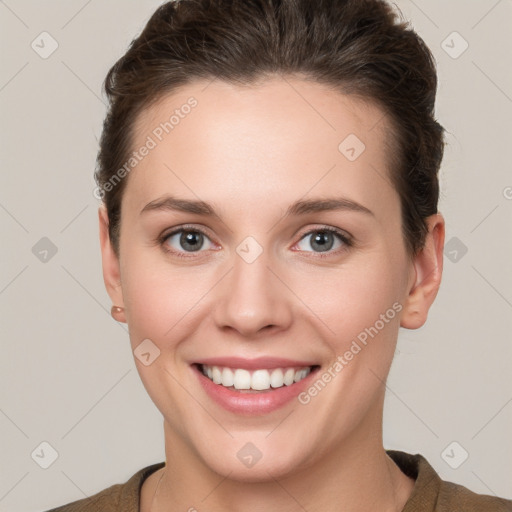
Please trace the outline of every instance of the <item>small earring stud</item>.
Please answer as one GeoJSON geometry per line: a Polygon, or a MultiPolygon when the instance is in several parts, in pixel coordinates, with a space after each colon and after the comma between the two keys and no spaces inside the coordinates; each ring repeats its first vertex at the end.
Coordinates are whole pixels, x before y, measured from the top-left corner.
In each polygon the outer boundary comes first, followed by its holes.
{"type": "Polygon", "coordinates": [[[120,315],[124,310],[124,308],[122,307],[116,306],[114,304],[111,308],[111,316],[115,319],[117,320],[116,316],[120,315]]]}

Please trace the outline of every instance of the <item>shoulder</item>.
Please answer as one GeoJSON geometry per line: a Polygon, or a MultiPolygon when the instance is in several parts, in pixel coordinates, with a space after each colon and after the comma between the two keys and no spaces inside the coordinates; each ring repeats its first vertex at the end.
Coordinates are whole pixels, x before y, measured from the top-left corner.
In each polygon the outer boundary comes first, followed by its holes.
{"type": "Polygon", "coordinates": [[[113,512],[118,510],[119,501],[120,497],[120,493],[124,484],[116,484],[89,497],[72,502],[52,509],[45,512],[85,512],[101,510],[103,512],[113,512]]]}
{"type": "Polygon", "coordinates": [[[414,488],[402,512],[512,512],[512,501],[494,496],[478,494],[461,485],[441,479],[435,470],[421,454],[410,454],[405,452],[393,450],[386,450],[387,453],[404,473],[415,480],[414,488]]]}
{"type": "Polygon", "coordinates": [[[441,481],[437,505],[437,510],[444,512],[463,510],[465,512],[512,512],[512,500],[510,500],[490,495],[478,494],[459,484],[447,481],[441,481]]]}
{"type": "Polygon", "coordinates": [[[44,512],[99,512],[139,512],[140,491],[144,481],[150,474],[164,466],[165,462],[160,462],[143,468],[138,471],[124,483],[115,484],[97,493],[86,498],[71,502],[44,512]]]}

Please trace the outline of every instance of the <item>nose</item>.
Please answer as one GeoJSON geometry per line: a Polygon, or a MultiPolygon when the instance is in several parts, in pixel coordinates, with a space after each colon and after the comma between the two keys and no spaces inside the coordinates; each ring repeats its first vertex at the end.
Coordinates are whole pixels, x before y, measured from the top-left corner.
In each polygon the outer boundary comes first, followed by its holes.
{"type": "Polygon", "coordinates": [[[292,317],[292,296],[284,284],[282,278],[270,262],[265,251],[254,261],[250,263],[235,253],[232,269],[222,281],[222,286],[217,287],[216,306],[214,316],[215,324],[223,331],[232,330],[238,332],[242,337],[255,339],[259,336],[267,336],[272,331],[278,332],[287,329],[291,323],[292,317]]]}

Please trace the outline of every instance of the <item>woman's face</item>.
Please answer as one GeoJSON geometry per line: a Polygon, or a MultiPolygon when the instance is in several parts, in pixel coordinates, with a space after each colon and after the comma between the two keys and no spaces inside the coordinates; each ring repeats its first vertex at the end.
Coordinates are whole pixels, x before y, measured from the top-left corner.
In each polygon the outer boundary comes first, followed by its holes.
{"type": "Polygon", "coordinates": [[[241,480],[266,480],[310,467],[320,460],[335,460],[380,442],[384,382],[392,361],[400,324],[414,327],[413,314],[421,316],[421,300],[411,303],[421,261],[408,259],[402,234],[399,196],[389,180],[388,126],[381,110],[317,84],[300,80],[276,78],[257,86],[241,87],[217,81],[192,83],[143,112],[136,125],[133,149],[138,152],[137,162],[129,174],[122,202],[119,261],[111,251],[102,220],[104,277],[114,305],[124,306],[135,362],[145,388],[164,417],[166,440],[189,462],[241,480]]]}

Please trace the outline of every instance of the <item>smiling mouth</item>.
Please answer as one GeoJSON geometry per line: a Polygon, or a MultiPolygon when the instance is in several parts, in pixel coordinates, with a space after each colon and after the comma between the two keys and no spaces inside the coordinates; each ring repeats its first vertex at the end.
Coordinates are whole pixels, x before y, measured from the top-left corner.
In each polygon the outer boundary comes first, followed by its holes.
{"type": "Polygon", "coordinates": [[[266,369],[265,368],[252,370],[219,366],[212,366],[204,364],[196,364],[196,366],[202,374],[216,384],[232,390],[249,393],[273,390],[292,385],[300,381],[308,376],[312,372],[319,368],[319,365],[315,365],[303,367],[289,367],[266,369]]]}

